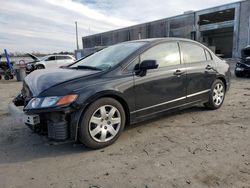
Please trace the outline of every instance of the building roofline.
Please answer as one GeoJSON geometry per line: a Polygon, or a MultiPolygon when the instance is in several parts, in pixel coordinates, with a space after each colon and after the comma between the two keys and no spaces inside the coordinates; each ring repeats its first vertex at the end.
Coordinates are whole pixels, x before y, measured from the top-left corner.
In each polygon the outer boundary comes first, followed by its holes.
{"type": "Polygon", "coordinates": [[[240,0],[238,1],[226,4],[216,6],[195,11],[189,13],[185,13],[177,15],[164,18],[158,20],[150,21],[129,26],[125,27],[112,30],[107,31],[94,34],[85,36],[82,37],[82,39],[95,36],[101,35],[106,33],[115,32],[116,32],[127,29],[132,29],[134,27],[142,26],[142,25],[154,23],[163,21],[167,20],[171,20],[179,17],[183,17],[188,15],[193,14],[204,11],[211,9],[214,9],[226,6],[233,5],[235,4],[236,5],[246,1],[247,0],[240,0]]]}

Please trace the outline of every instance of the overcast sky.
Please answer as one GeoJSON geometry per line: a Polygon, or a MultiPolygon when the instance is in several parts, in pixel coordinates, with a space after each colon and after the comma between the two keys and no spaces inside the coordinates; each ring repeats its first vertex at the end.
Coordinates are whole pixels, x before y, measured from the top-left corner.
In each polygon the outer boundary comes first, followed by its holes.
{"type": "Polygon", "coordinates": [[[73,51],[75,48],[75,21],[78,21],[79,31],[79,37],[80,47],[82,47],[81,37],[92,34],[120,28],[167,17],[177,15],[189,10],[198,10],[238,1],[236,0],[210,0],[206,1],[196,0],[0,0],[0,47],[1,51],[5,48],[12,52],[48,52],[73,51]]]}

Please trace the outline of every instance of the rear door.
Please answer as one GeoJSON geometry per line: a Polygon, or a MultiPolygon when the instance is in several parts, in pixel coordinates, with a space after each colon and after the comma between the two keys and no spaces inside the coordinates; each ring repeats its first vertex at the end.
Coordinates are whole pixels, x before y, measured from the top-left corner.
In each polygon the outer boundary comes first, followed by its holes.
{"type": "Polygon", "coordinates": [[[181,60],[179,51],[179,47],[177,42],[165,42],[152,47],[140,55],[140,62],[147,60],[156,60],[157,64],[159,65],[158,69],[148,70],[146,76],[135,76],[135,81],[136,111],[131,113],[136,113],[136,117],[142,117],[147,115],[152,114],[172,108],[179,105],[184,105],[186,98],[186,72],[184,64],[181,64],[181,60]]]}
{"type": "Polygon", "coordinates": [[[198,100],[207,99],[212,84],[216,77],[216,72],[213,68],[213,63],[214,65],[210,52],[198,44],[190,42],[181,42],[181,48],[183,55],[183,60],[185,64],[187,73],[187,102],[198,100]]]}

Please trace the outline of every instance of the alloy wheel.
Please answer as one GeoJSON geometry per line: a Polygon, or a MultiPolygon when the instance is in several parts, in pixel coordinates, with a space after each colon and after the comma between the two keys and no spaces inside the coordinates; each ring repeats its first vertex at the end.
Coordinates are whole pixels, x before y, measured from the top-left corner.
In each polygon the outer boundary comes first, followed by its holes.
{"type": "Polygon", "coordinates": [[[224,87],[221,83],[217,83],[214,88],[213,93],[213,100],[214,104],[218,106],[222,104],[224,97],[224,87]]]}

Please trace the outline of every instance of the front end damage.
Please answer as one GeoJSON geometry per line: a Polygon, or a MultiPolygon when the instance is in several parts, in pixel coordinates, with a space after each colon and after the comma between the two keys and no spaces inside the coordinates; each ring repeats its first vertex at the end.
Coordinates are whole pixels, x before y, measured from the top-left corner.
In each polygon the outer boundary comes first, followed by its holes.
{"type": "Polygon", "coordinates": [[[27,107],[30,102],[33,98],[32,93],[24,82],[24,84],[21,93],[10,103],[9,108],[11,112],[17,114],[21,114],[23,122],[36,133],[43,135],[47,135],[49,139],[57,141],[73,140],[77,141],[77,129],[80,117],[82,111],[78,106],[70,105],[64,105],[55,107],[32,109],[28,109],[27,107]]]}

